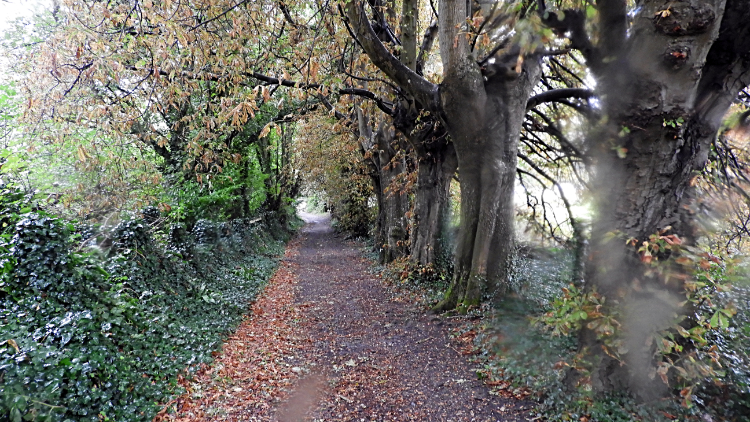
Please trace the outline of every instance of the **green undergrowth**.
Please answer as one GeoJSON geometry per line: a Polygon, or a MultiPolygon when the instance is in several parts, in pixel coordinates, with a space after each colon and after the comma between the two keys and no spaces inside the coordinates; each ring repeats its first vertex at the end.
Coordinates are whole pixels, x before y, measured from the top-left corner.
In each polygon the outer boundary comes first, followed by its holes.
{"type": "Polygon", "coordinates": [[[21,421],[150,421],[163,403],[179,391],[176,381],[178,374],[186,374],[211,361],[212,353],[220,347],[223,338],[239,324],[249,305],[274,270],[289,232],[274,223],[272,216],[253,220],[239,220],[218,224],[203,220],[189,228],[178,225],[162,228],[147,218],[126,220],[107,232],[72,224],[38,210],[31,200],[2,184],[0,260],[0,420],[21,421]]]}
{"type": "Polygon", "coordinates": [[[705,420],[738,422],[747,420],[750,410],[750,293],[744,280],[746,272],[730,261],[711,266],[717,284],[733,282],[730,290],[714,289],[706,292],[706,310],[699,306],[694,317],[708,321],[716,308],[722,308],[731,302],[738,313],[719,329],[709,330],[704,347],[722,367],[717,373],[706,373],[703,379],[698,379],[690,397],[681,397],[679,385],[670,372],[674,395],[652,403],[642,403],[625,394],[597,395],[592,392],[589,384],[583,383],[577,388],[569,386],[566,378],[573,369],[587,371],[587,365],[577,353],[578,346],[577,329],[561,335],[554,335],[542,325],[532,323],[532,317],[541,317],[550,310],[563,311],[576,300],[578,289],[571,287],[572,257],[567,251],[562,250],[515,256],[511,279],[511,294],[500,301],[473,326],[464,329],[476,330],[478,377],[490,380],[492,384],[502,384],[506,389],[539,402],[535,417],[550,421],[618,422],[699,421],[705,420]]]}
{"type": "Polygon", "coordinates": [[[576,362],[577,339],[573,336],[552,336],[529,321],[529,316],[538,315],[541,308],[537,302],[518,297],[511,297],[499,303],[474,329],[479,332],[474,341],[479,353],[475,356],[478,376],[501,386],[518,397],[537,402],[533,417],[547,421],[628,422],[642,421],[654,422],[674,420],[673,417],[688,416],[677,401],[666,401],[645,406],[624,395],[618,394],[603,396],[594,395],[586,385],[576,389],[568,388],[565,378],[571,369],[570,362],[576,362]]]}
{"type": "MultiPolygon", "coordinates": [[[[576,296],[583,290],[573,284],[573,252],[565,249],[521,248],[513,259],[507,294],[502,298],[473,309],[466,315],[450,317],[457,323],[452,334],[459,338],[473,338],[475,352],[472,358],[477,376],[502,395],[509,394],[538,403],[532,414],[535,420],[558,421],[613,422],[707,421],[746,422],[750,413],[750,286],[747,281],[748,262],[740,260],[725,260],[711,264],[704,277],[710,276],[713,282],[707,283],[699,295],[702,303],[691,317],[717,326],[706,333],[706,343],[699,347],[722,366],[719,370],[694,380],[695,386],[690,391],[679,386],[677,378],[669,373],[674,394],[670,397],[649,403],[642,403],[623,393],[604,395],[593,393],[589,383],[583,383],[578,387],[570,387],[568,377],[573,369],[585,371],[587,365],[578,353],[577,329],[555,336],[541,324],[532,322],[549,313],[576,316],[574,304],[586,298],[576,296]],[[735,308],[736,314],[731,318],[712,323],[716,309],[735,308]],[[689,391],[690,397],[679,396],[681,391],[689,391]]],[[[441,298],[451,280],[449,276],[409,265],[407,261],[398,261],[379,269],[392,287],[399,293],[427,308],[441,298]]],[[[686,341],[675,337],[675,342],[686,341]]],[[[375,253],[369,257],[375,262],[375,253]]]]}

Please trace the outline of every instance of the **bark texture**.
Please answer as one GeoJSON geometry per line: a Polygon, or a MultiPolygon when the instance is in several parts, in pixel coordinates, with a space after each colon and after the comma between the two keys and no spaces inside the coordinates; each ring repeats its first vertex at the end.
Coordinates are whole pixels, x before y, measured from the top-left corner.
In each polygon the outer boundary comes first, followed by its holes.
{"type": "Polygon", "coordinates": [[[450,202],[449,193],[451,180],[456,172],[457,160],[453,143],[443,142],[431,154],[418,154],[417,182],[415,190],[413,214],[411,225],[411,248],[410,259],[412,263],[422,266],[441,266],[446,258],[450,259],[451,251],[449,247],[448,236],[450,212],[450,202]]]}
{"type": "Polygon", "coordinates": [[[450,200],[449,195],[450,183],[457,170],[457,158],[454,145],[450,142],[446,128],[435,115],[420,109],[413,99],[404,98],[396,107],[394,115],[394,126],[405,135],[417,162],[417,175],[410,227],[410,261],[416,265],[441,267],[441,261],[449,257],[452,252],[447,241],[450,200]]]}
{"type": "Polygon", "coordinates": [[[394,128],[383,125],[376,134],[381,188],[378,194],[379,206],[378,229],[381,238],[380,261],[384,264],[408,255],[408,225],[406,214],[409,208],[409,204],[406,191],[398,180],[406,171],[406,164],[403,155],[399,155],[393,144],[397,138],[394,128]]]}
{"type": "MultiPolygon", "coordinates": [[[[519,134],[527,101],[541,74],[540,60],[534,56],[525,57],[522,66],[491,74],[485,74],[472,56],[469,44],[461,33],[460,24],[467,17],[466,2],[444,0],[440,2],[439,31],[441,57],[443,62],[444,77],[440,87],[440,102],[441,116],[451,136],[457,151],[461,190],[461,205],[460,224],[455,256],[454,279],[444,300],[435,307],[436,312],[458,307],[461,311],[480,303],[483,294],[497,291],[507,274],[507,267],[514,242],[513,197],[519,134]]],[[[518,63],[519,51],[510,47],[505,57],[498,57],[497,63],[518,63]]]]}
{"type": "Polygon", "coordinates": [[[408,223],[406,219],[409,203],[407,194],[398,183],[399,178],[403,176],[406,171],[406,164],[403,150],[405,146],[403,142],[399,142],[396,131],[393,126],[382,119],[375,123],[357,106],[358,131],[360,146],[370,168],[370,174],[373,184],[378,206],[378,213],[376,221],[375,242],[375,247],[378,252],[380,263],[387,263],[408,255],[408,223]]]}
{"type": "Polygon", "coordinates": [[[594,332],[584,328],[580,342],[600,364],[592,375],[593,387],[599,391],[629,390],[643,399],[655,399],[666,391],[666,385],[648,375],[654,371],[653,334],[673,324],[676,316],[683,312],[679,304],[684,298],[683,285],[648,274],[634,248],[625,246],[621,240],[609,240],[608,233],[615,232],[626,238],[637,238],[639,245],[651,235],[666,230],[689,243],[700,233],[694,214],[695,190],[693,180],[704,167],[722,117],[739,91],[750,82],[747,20],[750,16],[750,4],[742,0],[692,0],[676,2],[641,1],[626,35],[627,19],[624,1],[602,1],[600,20],[607,24],[599,35],[600,45],[586,56],[598,82],[597,87],[608,119],[590,136],[596,156],[596,213],[592,229],[592,245],[586,280],[589,288],[595,288],[621,309],[626,348],[625,367],[602,352],[601,344],[594,332]]]}

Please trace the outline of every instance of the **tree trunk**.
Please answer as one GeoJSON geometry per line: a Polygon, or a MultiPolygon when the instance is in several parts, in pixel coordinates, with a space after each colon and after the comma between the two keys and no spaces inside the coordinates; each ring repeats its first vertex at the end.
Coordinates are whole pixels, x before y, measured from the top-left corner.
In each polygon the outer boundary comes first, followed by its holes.
{"type": "MultiPolygon", "coordinates": [[[[505,279],[514,241],[514,212],[513,201],[518,141],[528,98],[541,75],[541,67],[538,57],[526,57],[518,67],[519,60],[498,60],[498,63],[514,63],[515,67],[485,75],[472,57],[467,40],[460,32],[462,22],[468,14],[466,2],[442,0],[440,4],[439,27],[441,57],[443,61],[444,79],[440,86],[441,116],[455,145],[458,158],[458,167],[461,190],[460,224],[455,256],[454,279],[444,299],[432,310],[441,311],[457,308],[462,311],[479,304],[484,293],[497,293],[505,279]]],[[[509,48],[507,54],[513,59],[520,58],[519,49],[509,48]]]]}
{"type": "Polygon", "coordinates": [[[406,170],[405,157],[399,152],[405,145],[397,140],[397,135],[394,128],[381,119],[377,127],[373,132],[373,122],[359,106],[355,106],[358,124],[358,140],[363,156],[368,157],[367,161],[378,205],[378,214],[376,219],[375,238],[375,247],[378,252],[380,264],[389,263],[408,254],[408,244],[406,214],[409,206],[408,195],[397,182],[406,170]]]}
{"type": "Polygon", "coordinates": [[[655,376],[655,334],[674,324],[677,316],[686,313],[679,304],[685,299],[682,279],[665,277],[648,271],[651,258],[635,250],[652,235],[658,233],[675,235],[690,244],[700,232],[694,214],[695,189],[693,181],[704,167],[721,119],[736,94],[750,81],[747,75],[748,65],[746,42],[747,36],[726,29],[748,18],[750,8],[740,0],[729,0],[725,14],[723,0],[693,1],[672,4],[667,14],[663,1],[644,1],[634,19],[629,34],[603,34],[602,39],[621,37],[621,50],[610,49],[608,63],[591,66],[599,80],[598,86],[609,123],[592,133],[596,157],[595,198],[596,213],[592,228],[592,242],[586,280],[588,289],[597,289],[607,300],[610,311],[617,309],[621,315],[624,367],[605,352],[601,336],[585,327],[580,334],[581,347],[597,365],[590,378],[595,391],[628,390],[644,400],[655,399],[667,391],[667,387],[655,376]],[[629,246],[621,239],[632,239],[636,244],[629,246]]]}
{"type": "Polygon", "coordinates": [[[460,305],[461,310],[477,304],[488,287],[504,277],[513,241],[513,198],[517,145],[525,106],[532,88],[540,78],[540,59],[532,54],[522,57],[521,48],[513,39],[502,53],[494,52],[491,72],[483,72],[467,39],[466,21],[470,16],[466,1],[442,0],[439,5],[438,29],[444,81],[438,87],[416,73],[415,69],[401,62],[380,42],[360,4],[354,1],[347,2],[348,17],[362,47],[375,64],[415,101],[416,109],[424,109],[438,117],[445,126],[456,148],[461,189],[461,218],[455,262],[455,276],[446,298],[435,307],[436,311],[448,310],[460,305]]]}
{"type": "Polygon", "coordinates": [[[435,307],[434,311],[443,311],[458,307],[460,311],[479,304],[484,293],[502,293],[502,283],[506,280],[508,265],[514,243],[514,206],[513,202],[516,166],[516,155],[521,125],[527,100],[533,86],[539,78],[539,66],[528,60],[530,72],[523,73],[513,80],[482,84],[474,95],[465,95],[471,91],[459,85],[453,89],[451,79],[446,78],[441,87],[445,120],[457,151],[459,176],[461,189],[460,224],[454,262],[454,278],[444,300],[435,307]]]}
{"type": "Polygon", "coordinates": [[[392,143],[397,143],[395,129],[382,124],[375,134],[377,149],[380,184],[379,198],[382,198],[379,205],[379,219],[383,221],[378,228],[380,240],[380,263],[389,263],[408,254],[408,235],[406,215],[409,206],[407,193],[398,179],[406,172],[406,164],[403,156],[399,155],[392,143]]]}
{"type": "Polygon", "coordinates": [[[451,180],[455,174],[458,162],[453,144],[443,141],[440,145],[433,149],[431,153],[417,153],[418,157],[417,180],[415,191],[413,214],[411,225],[411,250],[410,259],[413,264],[424,266],[431,266],[440,267],[443,261],[450,258],[451,252],[448,248],[447,235],[450,212],[450,202],[449,193],[451,180]]]}
{"type": "Polygon", "coordinates": [[[447,235],[450,201],[449,194],[450,184],[458,166],[456,152],[445,127],[434,114],[430,113],[419,107],[413,98],[405,98],[396,105],[393,118],[394,126],[405,135],[417,161],[417,176],[411,222],[410,241],[411,250],[410,261],[414,265],[441,267],[440,259],[450,259],[451,251],[447,242],[447,235]]]}
{"type": "MultiPolygon", "coordinates": [[[[450,182],[455,173],[457,165],[455,150],[448,139],[444,126],[440,124],[437,118],[429,113],[407,93],[397,102],[394,112],[394,126],[403,133],[417,158],[417,177],[410,226],[410,261],[414,265],[440,267],[440,258],[446,258],[450,251],[444,250],[449,206],[449,194],[450,182]]],[[[399,61],[412,71],[417,71],[418,54],[417,45],[417,28],[419,9],[418,0],[403,0],[400,27],[401,48],[399,54],[399,61]]]]}
{"type": "Polygon", "coordinates": [[[685,133],[676,137],[662,128],[663,116],[657,114],[640,121],[639,130],[625,137],[626,155],[623,159],[608,150],[597,162],[597,212],[592,229],[593,244],[586,281],[589,288],[595,287],[617,310],[621,316],[625,366],[608,355],[602,348],[603,344],[594,332],[585,329],[582,335],[582,346],[593,351],[600,363],[591,380],[596,391],[612,391],[627,390],[644,399],[660,398],[668,389],[659,379],[650,377],[655,369],[655,334],[672,326],[678,314],[685,314],[680,304],[684,299],[683,282],[677,278],[665,278],[648,272],[650,266],[643,263],[650,260],[636,251],[650,236],[658,233],[678,235],[683,241],[690,242],[696,234],[691,208],[694,191],[691,181],[697,176],[694,171],[705,164],[711,138],[704,135],[690,136],[688,126],[702,125],[693,121],[685,124],[685,133]],[[625,239],[638,239],[634,244],[625,244],[625,239]],[[616,233],[617,237],[612,240],[611,233],[616,233]]]}

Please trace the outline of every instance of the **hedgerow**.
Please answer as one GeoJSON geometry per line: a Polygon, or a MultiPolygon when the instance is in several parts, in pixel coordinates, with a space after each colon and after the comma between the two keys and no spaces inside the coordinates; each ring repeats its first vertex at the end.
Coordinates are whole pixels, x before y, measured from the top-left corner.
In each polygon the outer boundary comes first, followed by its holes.
{"type": "Polygon", "coordinates": [[[47,214],[34,205],[32,200],[11,186],[0,184],[0,211],[2,227],[0,234],[0,419],[14,421],[150,421],[163,403],[179,390],[176,382],[178,375],[211,361],[211,353],[219,348],[223,337],[238,324],[250,303],[274,270],[283,242],[268,234],[263,221],[272,219],[240,220],[218,224],[200,220],[189,230],[186,226],[159,227],[149,216],[153,210],[144,213],[153,226],[138,218],[124,220],[108,233],[78,226],[47,214]]]}

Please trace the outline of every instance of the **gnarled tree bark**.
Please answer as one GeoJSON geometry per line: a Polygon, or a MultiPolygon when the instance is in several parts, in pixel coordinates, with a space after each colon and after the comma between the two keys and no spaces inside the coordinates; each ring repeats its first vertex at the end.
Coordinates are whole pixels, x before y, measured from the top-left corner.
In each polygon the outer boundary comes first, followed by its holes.
{"type": "Polygon", "coordinates": [[[396,259],[406,256],[408,252],[408,233],[406,216],[409,206],[408,193],[398,186],[398,178],[403,176],[406,171],[406,164],[403,152],[403,142],[398,140],[398,136],[392,125],[381,119],[373,131],[374,124],[359,107],[356,107],[359,131],[360,145],[371,167],[371,174],[378,205],[378,215],[376,220],[375,247],[378,252],[380,263],[388,263],[396,259]]]}
{"type": "Polygon", "coordinates": [[[750,46],[747,22],[750,17],[750,3],[743,0],[694,0],[666,3],[662,1],[641,1],[629,28],[625,0],[600,1],[600,42],[598,46],[580,45],[598,82],[597,87],[608,120],[590,135],[596,157],[595,195],[596,212],[592,230],[592,245],[586,280],[588,289],[595,288],[606,297],[611,306],[619,306],[622,314],[626,365],[622,366],[602,351],[602,342],[592,330],[583,329],[580,335],[581,345],[599,364],[592,375],[592,384],[597,391],[614,391],[626,389],[643,399],[653,399],[665,392],[667,386],[648,375],[654,371],[654,335],[673,324],[676,316],[685,313],[679,304],[684,298],[684,287],[679,278],[666,278],[648,273],[643,257],[621,241],[609,240],[611,231],[637,240],[639,245],[653,234],[667,230],[689,244],[700,233],[694,214],[695,191],[694,180],[705,165],[722,117],[740,90],[750,82],[750,46]]]}

